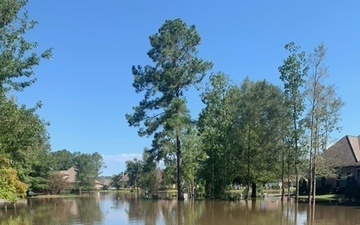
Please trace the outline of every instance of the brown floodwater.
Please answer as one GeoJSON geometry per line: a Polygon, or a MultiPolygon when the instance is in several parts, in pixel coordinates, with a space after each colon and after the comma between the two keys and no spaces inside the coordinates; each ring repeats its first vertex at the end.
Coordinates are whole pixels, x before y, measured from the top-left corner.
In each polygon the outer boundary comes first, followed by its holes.
{"type": "Polygon", "coordinates": [[[179,202],[175,200],[144,200],[131,194],[101,193],[100,195],[78,198],[29,199],[14,206],[10,204],[6,209],[1,205],[0,210],[0,225],[143,225],[256,225],[267,225],[271,224],[282,225],[303,225],[307,224],[316,225],[348,225],[360,224],[360,207],[354,206],[345,206],[326,204],[318,204],[314,207],[310,207],[307,203],[296,204],[292,201],[281,202],[280,199],[268,197],[254,201],[250,200],[232,201],[234,202],[203,200],[188,200],[179,202]]]}

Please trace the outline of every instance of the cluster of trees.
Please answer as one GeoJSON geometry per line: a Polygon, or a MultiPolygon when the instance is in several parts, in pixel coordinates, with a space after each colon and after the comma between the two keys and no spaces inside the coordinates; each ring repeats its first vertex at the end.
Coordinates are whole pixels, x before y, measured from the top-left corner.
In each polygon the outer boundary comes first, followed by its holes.
{"type": "Polygon", "coordinates": [[[48,187],[47,188],[48,192],[58,194],[63,190],[69,188],[77,189],[81,192],[82,189],[89,190],[93,189],[95,185],[95,181],[99,178],[101,171],[105,166],[102,156],[96,152],[91,154],[87,153],[83,153],[77,152],[72,153],[65,149],[58,151],[50,153],[49,158],[51,170],[50,177],[47,183],[48,187]],[[76,172],[76,182],[70,186],[68,182],[63,179],[63,175],[59,175],[56,171],[67,170],[72,167],[74,167],[76,172]]]}
{"type": "Polygon", "coordinates": [[[75,166],[78,170],[78,179],[80,181],[80,187],[86,187],[90,185],[89,177],[97,177],[103,164],[102,157],[97,153],[91,154],[71,153],[63,151],[52,153],[49,143],[49,135],[47,131],[48,123],[39,117],[37,111],[41,106],[41,101],[32,107],[19,104],[13,94],[22,91],[33,84],[36,80],[33,68],[38,65],[42,59],[49,59],[52,55],[52,49],[47,49],[43,51],[38,50],[38,44],[35,42],[30,42],[25,39],[27,33],[33,29],[37,22],[30,19],[25,8],[27,0],[9,0],[0,2],[0,199],[4,199],[12,201],[25,196],[27,190],[30,189],[41,192],[48,191],[52,185],[53,171],[64,169],[69,165],[75,166]],[[60,160],[62,154],[72,156],[63,161],[60,160]]]}
{"type": "Polygon", "coordinates": [[[51,57],[51,48],[39,53],[35,50],[38,46],[36,42],[29,42],[25,40],[25,36],[29,30],[32,30],[36,24],[36,21],[29,20],[27,12],[24,8],[26,1],[22,0],[11,0],[7,1],[2,1],[0,5],[0,162],[0,199],[5,199],[14,200],[24,195],[28,187],[42,181],[42,174],[44,170],[43,165],[42,156],[47,154],[50,150],[48,142],[49,138],[46,129],[47,123],[37,116],[36,110],[42,105],[39,102],[35,107],[29,108],[23,105],[19,105],[11,94],[15,91],[21,91],[35,82],[33,67],[39,64],[42,59],[47,59],[51,57]]]}
{"type": "MultiPolygon", "coordinates": [[[[184,187],[192,194],[196,188],[203,187],[207,196],[211,198],[222,198],[225,192],[234,184],[243,184],[255,196],[257,187],[268,182],[281,180],[284,185],[295,179],[297,198],[299,188],[298,184],[300,176],[309,177],[310,197],[315,194],[315,179],[322,171],[319,165],[325,166],[321,161],[320,153],[326,150],[331,140],[331,133],[337,129],[343,102],[336,94],[334,86],[327,83],[328,71],[324,63],[326,48],[321,43],[310,54],[300,51],[300,47],[292,43],[285,45],[285,49],[290,53],[279,68],[279,77],[284,85],[283,89],[266,81],[253,81],[246,77],[239,85],[235,84],[223,73],[210,74],[209,81],[201,95],[201,99],[205,106],[196,120],[192,118],[186,103],[186,91],[192,87],[199,87],[205,75],[212,67],[212,63],[198,58],[196,49],[200,42],[200,38],[194,26],[189,27],[179,19],[165,21],[156,34],[150,36],[151,49],[147,52],[154,65],[133,66],[134,81],[133,85],[137,93],[144,93],[144,97],[134,109],[134,113],[125,115],[130,126],[139,127],[139,136],[153,136],[153,141],[150,149],[145,150],[148,160],[139,161],[135,160],[127,162],[127,171],[131,173],[133,166],[139,163],[146,165],[152,160],[164,162],[164,180],[170,183],[176,181],[179,199],[183,198],[184,187]]],[[[136,181],[136,185],[146,188],[146,184],[136,181]]]]}

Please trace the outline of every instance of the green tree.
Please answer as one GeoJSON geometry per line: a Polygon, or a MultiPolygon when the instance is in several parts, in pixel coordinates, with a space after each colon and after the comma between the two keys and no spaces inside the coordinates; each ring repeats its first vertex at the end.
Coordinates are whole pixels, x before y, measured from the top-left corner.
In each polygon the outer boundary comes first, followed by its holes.
{"type": "Polygon", "coordinates": [[[122,187],[121,182],[122,177],[123,179],[124,173],[122,172],[116,175],[113,175],[111,179],[111,186],[116,188],[118,190],[122,187]]]}
{"type": "Polygon", "coordinates": [[[316,175],[329,175],[328,171],[332,171],[325,163],[321,163],[321,158],[317,158],[328,146],[331,133],[335,130],[339,130],[338,124],[340,116],[339,115],[340,110],[344,103],[336,94],[334,85],[327,85],[326,80],[328,77],[328,69],[324,64],[326,53],[326,49],[324,45],[320,43],[309,56],[307,62],[310,69],[310,74],[305,87],[305,94],[308,101],[309,108],[307,114],[305,125],[309,131],[309,178],[309,187],[308,196],[309,202],[314,201],[316,193],[316,175]],[[319,174],[320,171],[326,171],[325,173],[319,174]]]}
{"type": "Polygon", "coordinates": [[[161,186],[162,175],[160,170],[158,169],[157,168],[157,164],[155,160],[154,156],[145,149],[143,153],[142,160],[142,166],[140,174],[139,185],[142,189],[147,189],[150,193],[158,190],[161,186]]]}
{"type": "Polygon", "coordinates": [[[50,153],[52,158],[52,170],[56,171],[61,170],[66,170],[70,168],[75,165],[74,158],[75,156],[69,151],[65,149],[61,150],[60,150],[53,152],[50,153]]]}
{"type": "Polygon", "coordinates": [[[300,125],[300,118],[305,108],[304,101],[301,89],[303,87],[308,70],[306,63],[305,52],[299,52],[300,47],[295,45],[296,44],[292,42],[285,45],[285,49],[291,54],[284,60],[284,64],[278,68],[280,73],[280,78],[284,84],[284,91],[287,99],[287,103],[292,121],[292,126],[290,135],[291,146],[290,150],[294,151],[294,160],[293,158],[295,172],[296,192],[295,196],[298,201],[299,194],[299,173],[298,169],[299,165],[299,158],[301,154],[300,152],[299,143],[301,133],[302,133],[300,125]]]}
{"type": "Polygon", "coordinates": [[[47,185],[48,187],[48,193],[51,194],[56,195],[60,194],[63,190],[70,188],[70,185],[66,178],[65,180],[64,177],[64,175],[59,173],[54,173],[50,175],[47,185]]]}
{"type": "Polygon", "coordinates": [[[139,186],[139,181],[142,173],[143,167],[143,163],[142,161],[135,158],[135,159],[127,161],[126,162],[126,169],[125,173],[128,175],[129,179],[129,184],[135,187],[136,190],[138,190],[139,186]]]}
{"type": "Polygon", "coordinates": [[[98,177],[98,173],[99,169],[98,170],[97,164],[92,155],[93,154],[88,154],[77,152],[74,153],[74,160],[77,174],[76,175],[76,179],[79,185],[79,191],[81,195],[81,190],[84,189],[90,190],[94,188],[95,182],[95,181],[98,177]]]}
{"type": "Polygon", "coordinates": [[[35,192],[41,193],[42,192],[46,192],[48,188],[47,183],[48,185],[48,179],[50,178],[52,165],[51,157],[48,151],[48,150],[44,151],[39,151],[36,160],[32,166],[32,170],[29,175],[30,179],[30,189],[34,191],[35,192]]]}
{"type": "Polygon", "coordinates": [[[206,154],[203,150],[200,136],[198,131],[195,125],[190,128],[186,134],[183,139],[183,144],[184,148],[183,155],[184,164],[183,162],[184,179],[184,183],[187,187],[190,198],[195,195],[195,190],[198,185],[200,185],[200,180],[198,176],[200,165],[204,162],[206,158],[206,154]]]}
{"type": "Polygon", "coordinates": [[[134,76],[134,81],[133,85],[137,93],[144,92],[144,99],[135,107],[133,115],[127,114],[126,117],[130,126],[140,127],[139,132],[140,136],[154,135],[153,146],[159,147],[162,140],[166,137],[174,138],[176,145],[177,175],[177,180],[178,198],[183,200],[182,179],[182,136],[183,130],[190,122],[190,116],[186,104],[185,91],[201,81],[205,75],[206,71],[212,67],[212,63],[203,61],[196,56],[198,52],[196,48],[200,43],[200,38],[194,26],[187,27],[185,23],[179,19],[167,20],[161,27],[158,32],[150,37],[151,48],[148,53],[148,55],[155,65],[154,66],[148,65],[143,68],[140,66],[132,66],[132,72],[134,76]]]}
{"type": "Polygon", "coordinates": [[[261,185],[275,180],[279,178],[281,169],[281,155],[284,144],[284,133],[286,114],[285,99],[281,90],[277,87],[265,81],[257,82],[253,82],[246,78],[239,87],[231,84],[226,76],[220,73],[215,75],[210,76],[210,86],[207,87],[201,98],[206,106],[200,114],[199,122],[199,126],[202,148],[206,155],[205,159],[200,166],[200,177],[205,183],[205,189],[207,196],[215,198],[220,198],[224,197],[225,192],[231,185],[236,183],[247,185],[248,189],[252,187],[252,195],[256,195],[257,184],[261,185]]]}
{"type": "Polygon", "coordinates": [[[96,179],[98,179],[101,173],[103,168],[106,168],[106,166],[101,155],[97,152],[93,153],[92,152],[91,158],[92,156],[92,161],[94,162],[96,170],[95,172],[96,174],[96,179]]]}
{"type": "Polygon", "coordinates": [[[22,182],[18,180],[17,174],[15,170],[11,168],[10,162],[4,155],[0,154],[0,199],[3,199],[8,200],[14,202],[19,198],[24,197],[27,189],[27,185],[22,182]]]}
{"type": "MultiPolygon", "coordinates": [[[[5,159],[3,160],[9,160],[10,164],[16,175],[10,177],[35,187],[44,188],[45,181],[43,178],[47,176],[45,171],[46,163],[41,165],[40,160],[46,156],[49,149],[48,140],[48,135],[46,129],[46,123],[39,118],[35,111],[41,104],[29,109],[24,106],[19,106],[9,93],[10,90],[21,91],[35,82],[33,68],[39,64],[42,59],[47,59],[51,57],[51,49],[45,50],[39,53],[38,46],[36,42],[27,41],[25,38],[30,30],[34,29],[37,22],[29,19],[28,13],[25,8],[27,3],[27,0],[9,0],[0,2],[0,115],[0,152],[5,159]]],[[[0,179],[8,179],[4,174],[0,174],[0,179]]]]}
{"type": "Polygon", "coordinates": [[[7,100],[4,96],[0,96],[0,153],[2,153],[10,160],[12,168],[16,169],[17,175],[22,182],[29,184],[32,182],[32,177],[38,177],[38,173],[35,168],[41,168],[47,164],[40,161],[48,155],[50,147],[48,141],[49,138],[46,129],[46,123],[35,113],[39,106],[28,109],[24,106],[18,106],[14,99],[7,100]]]}
{"type": "Polygon", "coordinates": [[[198,125],[202,146],[202,150],[205,154],[205,158],[200,167],[199,175],[205,184],[205,191],[207,196],[213,198],[221,198],[225,192],[227,186],[233,181],[234,177],[233,167],[234,160],[230,160],[234,157],[231,152],[233,149],[235,140],[232,140],[232,129],[234,120],[235,110],[238,94],[232,86],[227,76],[221,73],[210,76],[210,82],[201,97],[205,106],[200,115],[198,125]]]}
{"type": "Polygon", "coordinates": [[[25,8],[27,1],[25,0],[9,0],[7,1],[1,1],[0,6],[0,92],[3,93],[10,89],[21,90],[35,82],[33,67],[38,65],[42,58],[48,59],[52,56],[51,49],[46,50],[39,54],[34,50],[39,47],[37,42],[30,42],[25,39],[27,33],[34,28],[37,22],[29,19],[28,13],[25,8]]]}
{"type": "Polygon", "coordinates": [[[256,197],[257,187],[258,184],[264,184],[275,180],[279,177],[280,169],[282,141],[284,137],[281,131],[286,113],[284,105],[285,101],[282,91],[277,87],[265,81],[252,82],[246,78],[240,87],[240,98],[237,112],[238,116],[234,124],[238,130],[236,134],[240,135],[237,141],[239,142],[238,153],[239,165],[247,165],[239,171],[238,177],[242,180],[246,181],[248,188],[252,187],[252,197],[256,197]]]}

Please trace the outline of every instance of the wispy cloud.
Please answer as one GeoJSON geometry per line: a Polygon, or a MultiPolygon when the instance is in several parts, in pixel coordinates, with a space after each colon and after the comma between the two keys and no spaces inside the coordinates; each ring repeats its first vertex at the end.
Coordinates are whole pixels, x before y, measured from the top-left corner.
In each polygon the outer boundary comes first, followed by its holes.
{"type": "Polygon", "coordinates": [[[111,155],[102,155],[104,161],[108,161],[108,162],[112,161],[117,162],[125,162],[129,160],[133,160],[135,158],[140,159],[142,158],[142,154],[135,154],[121,153],[123,154],[111,155]]]}

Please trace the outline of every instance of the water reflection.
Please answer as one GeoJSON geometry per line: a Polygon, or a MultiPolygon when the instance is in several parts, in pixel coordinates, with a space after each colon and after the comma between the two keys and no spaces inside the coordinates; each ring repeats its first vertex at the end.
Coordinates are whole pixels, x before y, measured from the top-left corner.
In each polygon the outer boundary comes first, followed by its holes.
{"type": "Polygon", "coordinates": [[[25,207],[13,207],[7,210],[0,210],[0,224],[8,225],[23,224],[52,224],[56,225],[59,224],[63,225],[84,224],[101,224],[103,217],[100,208],[98,199],[91,197],[86,197],[82,198],[71,198],[57,199],[53,198],[41,199],[28,199],[27,206],[25,207]]]}
{"type": "Polygon", "coordinates": [[[210,224],[249,225],[275,224],[286,225],[316,225],[327,224],[331,225],[344,224],[356,224],[360,220],[359,207],[354,207],[330,205],[323,205],[317,204],[313,209],[306,203],[295,204],[292,200],[283,202],[276,198],[267,198],[255,201],[250,200],[246,201],[230,202],[204,200],[200,201],[154,200],[145,200],[136,196],[135,194],[101,194],[100,197],[95,197],[60,199],[36,199],[28,200],[26,207],[9,208],[8,210],[0,210],[0,225],[36,225],[40,224],[69,225],[104,225],[123,224],[170,225],[206,225],[210,224]]]}
{"type": "Polygon", "coordinates": [[[187,201],[179,202],[176,200],[161,200],[157,201],[147,200],[142,200],[138,198],[126,199],[129,203],[128,213],[129,221],[141,221],[141,224],[147,224],[152,225],[156,224],[171,225],[196,224],[200,225],[205,224],[257,224],[288,224],[286,225],[296,224],[294,217],[295,212],[291,205],[286,204],[287,214],[283,211],[284,205],[280,200],[276,199],[251,201],[228,202],[216,201],[187,201]]]}

